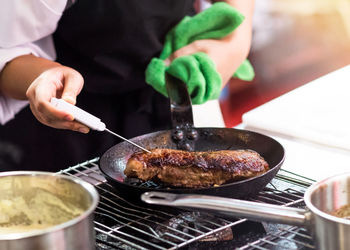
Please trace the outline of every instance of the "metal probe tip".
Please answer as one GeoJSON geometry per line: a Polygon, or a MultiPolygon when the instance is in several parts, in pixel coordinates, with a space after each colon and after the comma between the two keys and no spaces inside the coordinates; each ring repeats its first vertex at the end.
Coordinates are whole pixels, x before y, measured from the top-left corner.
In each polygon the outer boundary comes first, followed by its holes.
{"type": "Polygon", "coordinates": [[[150,153],[152,152],[135,143],[115,133],[106,128],[105,127],[105,131],[106,131],[114,135],[127,142],[135,146],[148,153],[150,153]]]}

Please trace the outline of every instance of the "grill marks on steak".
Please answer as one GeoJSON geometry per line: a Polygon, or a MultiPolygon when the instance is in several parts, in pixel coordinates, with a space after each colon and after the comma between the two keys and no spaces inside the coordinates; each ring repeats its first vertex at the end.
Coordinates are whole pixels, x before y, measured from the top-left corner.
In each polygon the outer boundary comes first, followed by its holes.
{"type": "Polygon", "coordinates": [[[156,181],[158,180],[171,186],[186,187],[206,187],[214,185],[219,185],[227,182],[249,178],[260,175],[268,170],[268,164],[257,152],[250,150],[227,150],[207,152],[191,152],[169,149],[154,149],[149,153],[139,153],[132,155],[128,162],[124,172],[127,177],[135,177],[145,181],[151,180],[156,181]]]}

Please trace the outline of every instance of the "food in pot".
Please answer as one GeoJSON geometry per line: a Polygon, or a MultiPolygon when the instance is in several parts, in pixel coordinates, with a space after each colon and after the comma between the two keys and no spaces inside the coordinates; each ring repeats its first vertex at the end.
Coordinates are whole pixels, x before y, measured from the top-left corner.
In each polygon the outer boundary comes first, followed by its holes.
{"type": "Polygon", "coordinates": [[[145,181],[151,180],[154,181],[160,181],[171,186],[184,187],[206,187],[214,185],[220,185],[225,183],[254,177],[265,173],[269,168],[268,164],[257,152],[250,150],[230,150],[199,152],[192,152],[170,149],[155,149],[148,153],[143,152],[132,155],[128,161],[124,172],[126,176],[130,178],[135,177],[145,181]]]}
{"type": "Polygon", "coordinates": [[[333,215],[337,217],[343,218],[350,219],[350,204],[346,205],[345,205],[334,211],[332,214],[333,215]]]}
{"type": "Polygon", "coordinates": [[[2,190],[3,189],[0,195],[0,234],[21,233],[39,229],[43,229],[66,222],[82,214],[85,210],[85,206],[71,202],[67,197],[68,196],[59,195],[58,192],[71,193],[67,185],[61,185],[66,182],[57,180],[48,183],[45,179],[39,179],[31,180],[30,177],[26,178],[26,177],[19,176],[15,178],[3,177],[0,182],[2,190]],[[37,187],[32,187],[34,182],[37,187]]]}

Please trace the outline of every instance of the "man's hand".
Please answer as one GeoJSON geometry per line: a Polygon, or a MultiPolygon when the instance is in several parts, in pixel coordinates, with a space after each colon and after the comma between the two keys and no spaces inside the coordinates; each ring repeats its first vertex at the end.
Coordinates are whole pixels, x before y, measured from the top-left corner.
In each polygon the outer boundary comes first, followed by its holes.
{"type": "Polygon", "coordinates": [[[250,45],[250,40],[247,39],[247,41],[243,43],[241,38],[234,39],[231,35],[219,40],[207,39],[199,40],[195,41],[188,45],[176,51],[166,60],[166,64],[170,64],[172,60],[186,55],[190,55],[199,52],[203,52],[207,54],[212,60],[216,66],[216,69],[221,76],[222,80],[223,86],[227,83],[241,63],[245,60],[248,54],[250,45]]]}
{"type": "Polygon", "coordinates": [[[89,128],[75,121],[72,115],[57,109],[50,104],[51,97],[61,98],[70,103],[75,104],[77,95],[79,94],[83,86],[84,82],[83,78],[80,73],[73,69],[52,61],[29,54],[17,57],[8,63],[0,73],[0,93],[9,97],[22,100],[28,99],[33,114],[41,123],[55,128],[68,129],[85,133],[89,132],[89,128]]]}
{"type": "Polygon", "coordinates": [[[89,132],[89,128],[75,121],[73,116],[63,111],[57,109],[50,104],[51,97],[61,98],[75,106],[77,96],[80,92],[83,86],[84,81],[79,72],[71,68],[63,66],[56,66],[45,71],[36,78],[30,85],[26,93],[26,95],[30,103],[30,107],[35,117],[42,123],[55,128],[68,129],[85,133],[89,132]]]}
{"type": "Polygon", "coordinates": [[[217,71],[221,75],[223,87],[233,75],[236,70],[247,57],[250,49],[252,36],[252,17],[254,9],[254,0],[226,0],[225,2],[236,8],[245,16],[245,20],[243,22],[233,33],[221,39],[216,40],[210,39],[197,40],[176,51],[165,60],[166,65],[169,65],[176,58],[187,55],[193,54],[197,52],[204,52],[210,57],[216,66],[217,71]]]}

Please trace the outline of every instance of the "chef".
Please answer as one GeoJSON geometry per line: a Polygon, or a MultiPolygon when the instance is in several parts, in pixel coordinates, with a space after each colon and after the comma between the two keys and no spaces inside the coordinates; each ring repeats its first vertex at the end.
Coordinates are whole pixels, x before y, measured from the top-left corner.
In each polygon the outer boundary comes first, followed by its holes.
{"type": "MultiPolygon", "coordinates": [[[[0,121],[3,125],[0,129],[0,141],[10,143],[18,152],[13,166],[17,169],[29,169],[55,171],[100,155],[119,141],[109,134],[91,131],[88,136],[89,128],[75,121],[72,115],[54,108],[50,103],[52,97],[61,98],[70,103],[76,104],[78,99],[78,106],[101,118],[110,129],[128,138],[158,130],[166,129],[170,127],[169,100],[145,82],[145,70],[152,58],[158,56],[162,49],[165,35],[185,16],[192,16],[196,14],[194,0],[97,0],[2,0],[0,11],[0,121]]],[[[226,2],[241,12],[245,17],[244,22],[231,34],[221,39],[212,40],[204,39],[192,42],[173,53],[166,61],[171,64],[174,59],[198,52],[205,52],[214,63],[223,83],[226,83],[247,56],[250,47],[253,0],[227,0],[226,2]]]]}

